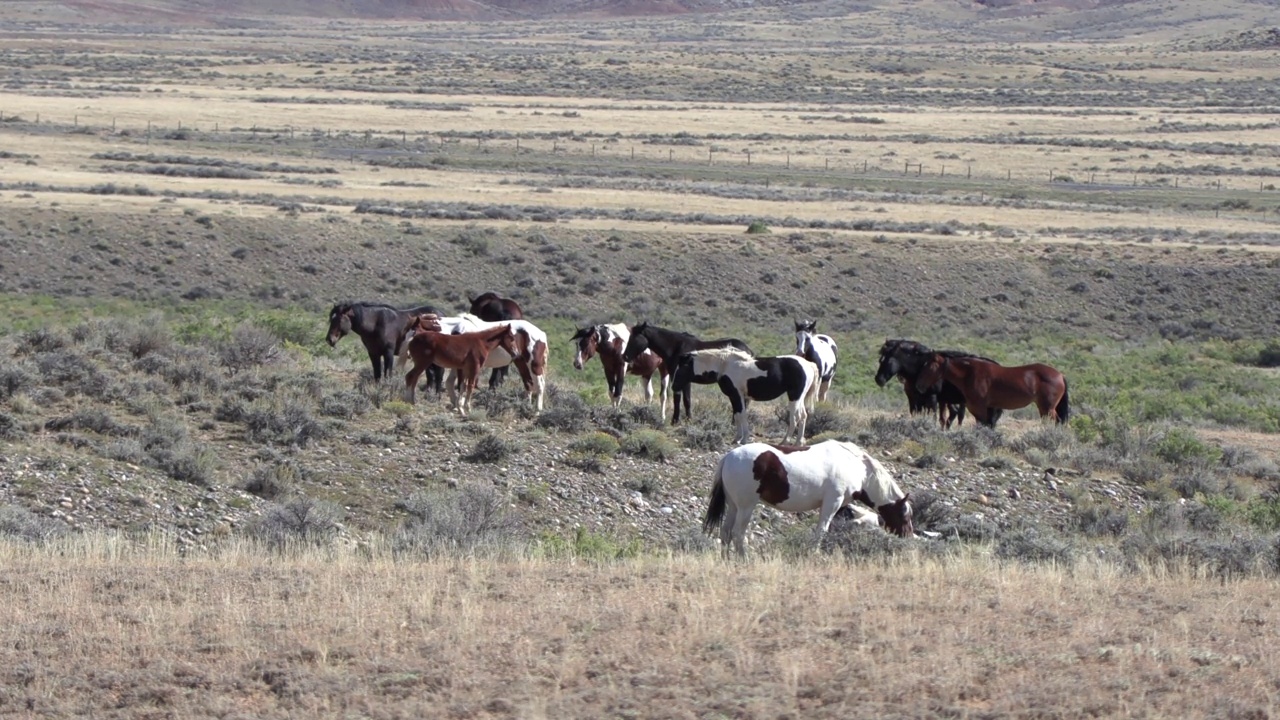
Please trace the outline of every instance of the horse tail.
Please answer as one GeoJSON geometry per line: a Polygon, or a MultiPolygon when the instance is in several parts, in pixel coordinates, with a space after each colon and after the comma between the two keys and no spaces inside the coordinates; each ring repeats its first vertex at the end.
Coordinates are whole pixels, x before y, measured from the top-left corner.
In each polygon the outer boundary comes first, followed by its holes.
{"type": "Polygon", "coordinates": [[[1063,380],[1063,394],[1056,407],[1055,412],[1057,416],[1057,422],[1060,424],[1068,422],[1070,412],[1068,387],[1066,379],[1064,375],[1063,380]]]}
{"type": "Polygon", "coordinates": [[[722,522],[726,506],[726,495],[723,478],[724,457],[716,467],[713,487],[711,493],[708,507],[703,523],[703,532],[709,535],[713,534],[722,522]]]}

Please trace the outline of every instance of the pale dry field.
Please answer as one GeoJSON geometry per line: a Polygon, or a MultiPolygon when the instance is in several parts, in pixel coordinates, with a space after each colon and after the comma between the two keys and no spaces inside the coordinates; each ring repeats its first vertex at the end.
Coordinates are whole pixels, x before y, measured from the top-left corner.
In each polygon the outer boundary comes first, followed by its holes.
{"type": "Polygon", "coordinates": [[[908,557],[888,564],[773,558],[741,563],[682,556],[600,564],[547,560],[394,560],[381,549],[313,551],[278,558],[241,546],[206,555],[183,556],[160,540],[134,547],[100,536],[46,549],[3,546],[6,577],[0,585],[0,711],[32,717],[186,717],[589,717],[1266,717],[1279,710],[1280,614],[1270,581],[1205,582],[1177,571],[1150,569],[1128,573],[1087,562],[1072,568],[1006,566],[977,554],[943,563],[908,557]]]}

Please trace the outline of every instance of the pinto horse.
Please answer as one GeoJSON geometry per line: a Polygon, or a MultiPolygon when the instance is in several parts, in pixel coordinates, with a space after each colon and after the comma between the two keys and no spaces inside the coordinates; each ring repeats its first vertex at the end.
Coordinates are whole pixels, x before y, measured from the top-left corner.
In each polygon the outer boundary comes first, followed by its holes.
{"type": "MultiPolygon", "coordinates": [[[[948,357],[974,357],[989,360],[963,351],[947,350],[935,351],[917,342],[901,339],[890,339],[885,342],[880,351],[880,363],[874,381],[882,388],[892,378],[897,377],[901,382],[909,403],[909,413],[914,414],[937,410],[941,429],[950,429],[954,422],[958,427],[963,425],[965,413],[965,397],[958,387],[945,380],[939,380],[922,390],[917,389],[917,379],[928,357],[936,352],[948,357]]],[[[993,409],[992,423],[999,419],[1002,410],[993,409]]]]}
{"type": "Polygon", "coordinates": [[[795,320],[796,346],[795,354],[813,362],[818,368],[820,379],[816,401],[825,401],[836,369],[838,348],[836,342],[830,336],[816,333],[816,320],[795,320]]]}
{"type": "MultiPolygon", "coordinates": [[[[407,345],[414,365],[405,376],[407,400],[414,402],[417,382],[422,373],[433,364],[455,370],[463,387],[462,397],[454,401],[461,415],[466,417],[476,387],[479,373],[490,353],[497,347],[501,347],[514,357],[518,352],[515,344],[516,332],[510,325],[500,325],[478,332],[458,334],[441,333],[437,316],[426,314],[418,317],[415,322],[415,333],[407,345]]],[[[456,393],[456,384],[450,381],[451,393],[456,393]]]]}
{"type": "Polygon", "coordinates": [[[819,509],[820,515],[815,535],[818,542],[828,530],[836,512],[856,500],[874,509],[888,531],[905,538],[914,537],[913,510],[908,493],[903,492],[883,465],[854,443],[828,440],[806,447],[777,446],[764,443],[751,443],[730,450],[718,463],[703,526],[704,532],[711,536],[718,527],[724,556],[728,556],[731,544],[739,556],[745,556],[744,537],[757,503],[762,502],[784,512],[802,512],[819,509]]]}
{"type": "Polygon", "coordinates": [[[602,324],[579,328],[571,339],[577,347],[574,362],[575,369],[581,370],[592,357],[599,354],[608,386],[613,407],[619,407],[627,374],[638,376],[644,380],[643,392],[646,404],[651,402],[653,396],[652,377],[656,372],[660,377],[661,402],[664,414],[669,381],[669,372],[659,356],[647,349],[637,357],[634,362],[628,363],[622,360],[622,353],[630,337],[630,331],[624,323],[602,324]]]}
{"type": "MultiPolygon", "coordinates": [[[[418,314],[439,313],[433,306],[427,305],[401,310],[385,303],[349,302],[334,305],[329,314],[330,321],[326,339],[330,347],[334,347],[342,337],[353,332],[359,335],[366,349],[373,367],[373,375],[376,383],[393,370],[395,356],[403,354],[408,328],[418,314]]],[[[432,368],[427,380],[438,392],[443,374],[439,368],[432,368]]]]}
{"type": "MultiPolygon", "coordinates": [[[[524,314],[519,304],[513,299],[501,297],[497,293],[490,291],[469,299],[469,313],[487,322],[498,322],[512,320],[524,319],[524,314]]],[[[490,375],[489,386],[492,390],[506,381],[507,368],[503,366],[494,368],[490,375]]]]}
{"type": "Polygon", "coordinates": [[[813,363],[797,355],[770,357],[757,357],[733,347],[697,351],[681,356],[671,382],[674,394],[688,389],[691,382],[718,383],[721,390],[730,400],[733,421],[737,429],[735,441],[740,444],[750,442],[751,430],[747,408],[752,400],[771,401],[785,395],[790,404],[788,411],[788,428],[781,441],[785,443],[793,434],[797,445],[803,445],[808,413],[805,407],[806,398],[812,403],[818,387],[818,369],[813,363]]]}
{"type": "MultiPolygon", "coordinates": [[[[680,357],[693,351],[716,348],[733,347],[744,351],[749,354],[754,354],[746,343],[735,338],[726,338],[704,341],[691,334],[667,329],[642,322],[632,328],[630,337],[621,356],[625,362],[632,363],[647,349],[660,357],[664,366],[673,374],[680,357]]],[[[679,422],[680,412],[680,397],[673,397],[674,410],[672,420],[673,426],[679,422]]],[[[686,418],[689,414],[691,388],[686,384],[683,390],[686,418]]],[[[714,380],[703,381],[695,378],[692,382],[703,384],[714,382],[714,380]]],[[[665,415],[666,408],[664,399],[662,411],[665,415]]],[[[676,392],[673,381],[673,396],[676,392]]]]}
{"type": "Polygon", "coordinates": [[[926,361],[916,382],[918,389],[932,385],[939,379],[944,379],[957,387],[963,393],[968,409],[978,421],[993,428],[997,417],[996,410],[1013,410],[1035,403],[1041,417],[1050,416],[1059,424],[1067,422],[1070,413],[1067,382],[1063,374],[1049,365],[1041,364],[1007,367],[990,360],[973,357],[950,357],[941,353],[934,353],[926,361]]]}

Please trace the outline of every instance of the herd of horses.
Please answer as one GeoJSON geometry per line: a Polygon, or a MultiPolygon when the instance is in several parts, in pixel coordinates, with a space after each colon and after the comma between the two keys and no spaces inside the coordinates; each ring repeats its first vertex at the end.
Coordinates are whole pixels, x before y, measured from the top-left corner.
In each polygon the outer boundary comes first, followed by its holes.
{"type": "MultiPolygon", "coordinates": [[[[730,402],[737,446],[722,457],[717,469],[703,529],[710,534],[719,528],[723,549],[743,553],[743,537],[756,503],[763,502],[783,511],[821,510],[817,534],[824,534],[838,511],[851,515],[856,522],[879,525],[902,537],[914,536],[911,501],[880,463],[854,444],[834,440],[805,445],[807,417],[826,398],[838,363],[838,345],[831,337],[817,332],[816,320],[796,320],[794,354],[758,357],[744,341],[735,338],[701,339],[694,335],[641,322],[633,327],[621,322],[580,327],[570,340],[576,349],[574,367],[581,371],[590,359],[599,355],[612,405],[619,406],[628,374],[642,379],[645,402],[652,402],[654,376],[658,376],[662,416],[671,397],[673,426],[690,413],[692,384],[716,384],[730,402]],[[752,401],[768,402],[786,398],[788,427],[779,444],[753,443],[747,408],[752,401]]],[[[376,383],[391,375],[396,359],[413,364],[405,376],[404,396],[412,403],[421,377],[439,394],[447,386],[453,406],[465,417],[483,369],[491,368],[489,387],[501,385],[511,364],[518,369],[530,405],[541,411],[546,388],[548,335],[527,319],[518,302],[489,291],[471,300],[467,311],[451,316],[431,305],[403,309],[382,303],[344,302],[332,307],[327,340],[332,347],[348,333],[359,336],[368,353],[376,383]]],[[[966,412],[983,425],[994,427],[1004,411],[1035,405],[1042,416],[1064,424],[1070,415],[1067,381],[1060,371],[1046,364],[1003,366],[992,359],[956,350],[935,350],[913,340],[889,339],[881,346],[875,382],[882,387],[895,378],[901,382],[911,414],[936,412],[941,429],[962,426],[966,412]]]]}

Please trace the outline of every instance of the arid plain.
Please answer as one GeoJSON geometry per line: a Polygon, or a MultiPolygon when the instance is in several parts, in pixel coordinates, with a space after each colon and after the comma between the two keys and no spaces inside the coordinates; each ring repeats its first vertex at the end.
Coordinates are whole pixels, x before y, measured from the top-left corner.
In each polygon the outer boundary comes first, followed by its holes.
{"type": "MultiPolygon", "coordinates": [[[[1213,16],[1148,2],[1059,7],[820,2],[654,17],[455,22],[325,16],[213,15],[193,3],[158,6],[14,4],[0,25],[0,439],[0,598],[0,715],[126,717],[1271,717],[1278,713],[1275,585],[1280,568],[1280,375],[1279,61],[1263,5],[1228,2],[1213,16]],[[712,467],[731,434],[722,397],[699,389],[694,422],[672,429],[630,389],[622,411],[608,409],[598,365],[574,372],[567,337],[584,322],[648,320],[705,334],[742,336],[767,353],[790,352],[792,318],[811,315],[842,344],[835,396],[814,419],[815,436],[852,438],[883,458],[921,503],[918,525],[943,537],[906,542],[839,525],[819,552],[809,546],[812,517],[762,512],[748,562],[725,562],[697,530],[712,467]],[[550,407],[535,418],[512,387],[482,394],[476,416],[463,422],[435,398],[410,407],[372,383],[356,339],[322,344],[327,307],[348,298],[459,306],[489,288],[514,296],[553,337],[550,407]],[[906,418],[900,388],[872,384],[879,342],[898,335],[1061,368],[1073,381],[1074,421],[1048,428],[1021,410],[993,431],[906,418]]],[[[759,435],[782,434],[773,407],[752,408],[759,435]]]]}

